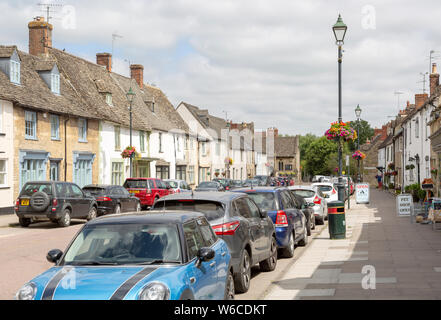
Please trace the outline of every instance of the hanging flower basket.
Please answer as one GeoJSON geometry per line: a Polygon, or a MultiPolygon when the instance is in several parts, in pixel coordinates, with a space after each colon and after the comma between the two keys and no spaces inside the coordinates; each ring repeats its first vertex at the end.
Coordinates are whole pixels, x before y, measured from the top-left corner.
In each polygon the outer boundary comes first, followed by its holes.
{"type": "Polygon", "coordinates": [[[395,167],[394,163],[390,163],[388,166],[388,169],[393,171],[395,168],[395,167]]]}
{"type": "Polygon", "coordinates": [[[125,148],[121,154],[121,157],[125,159],[128,158],[134,158],[140,155],[136,152],[135,146],[134,148],[133,146],[131,147],[129,146],[125,148]]]}
{"type": "Polygon", "coordinates": [[[405,168],[407,170],[412,170],[416,167],[412,164],[410,165],[406,165],[405,168]]]}
{"type": "Polygon", "coordinates": [[[352,158],[356,160],[362,160],[366,158],[366,155],[362,152],[359,150],[355,151],[352,155],[352,158]]]}
{"type": "Polygon", "coordinates": [[[233,165],[233,159],[229,157],[226,157],[224,161],[225,163],[225,164],[229,165],[233,165]]]}
{"type": "Polygon", "coordinates": [[[438,170],[434,168],[432,168],[430,172],[431,172],[432,175],[437,176],[437,174],[438,170]]]}
{"type": "Polygon", "coordinates": [[[334,122],[333,124],[332,122],[330,129],[329,129],[325,132],[325,136],[326,136],[328,140],[333,140],[338,141],[342,140],[346,142],[349,141],[354,140],[357,138],[357,134],[355,130],[351,127],[350,126],[350,122],[334,122]]]}

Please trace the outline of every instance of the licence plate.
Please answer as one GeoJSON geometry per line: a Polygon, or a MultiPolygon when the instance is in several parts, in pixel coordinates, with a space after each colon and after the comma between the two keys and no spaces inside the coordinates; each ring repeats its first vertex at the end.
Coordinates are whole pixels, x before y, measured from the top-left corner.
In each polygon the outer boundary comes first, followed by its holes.
{"type": "Polygon", "coordinates": [[[25,199],[21,200],[21,205],[24,206],[29,206],[29,199],[25,199]]]}
{"type": "Polygon", "coordinates": [[[132,191],[128,191],[133,194],[137,194],[141,192],[138,190],[130,190],[132,191]]]}

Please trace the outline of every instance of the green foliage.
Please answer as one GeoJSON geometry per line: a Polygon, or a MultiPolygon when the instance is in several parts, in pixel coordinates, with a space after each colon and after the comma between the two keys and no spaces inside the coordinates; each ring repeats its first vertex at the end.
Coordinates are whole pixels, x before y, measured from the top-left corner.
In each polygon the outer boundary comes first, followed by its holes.
{"type": "MultiPolygon", "coordinates": [[[[359,122],[355,120],[350,123],[350,126],[356,130],[359,129],[359,137],[360,145],[363,145],[368,139],[371,140],[374,134],[374,130],[370,125],[368,121],[362,120],[359,122]]],[[[357,140],[348,142],[349,150],[353,151],[357,150],[357,140]]]]}
{"type": "Polygon", "coordinates": [[[305,159],[306,153],[307,148],[309,147],[312,142],[313,142],[320,138],[310,133],[309,133],[304,136],[300,136],[299,139],[299,145],[300,155],[300,159],[305,159]]]}
{"type": "MultiPolygon", "coordinates": [[[[306,148],[304,161],[306,160],[305,170],[311,175],[317,175],[319,174],[328,175],[332,174],[333,169],[330,163],[330,159],[335,157],[337,152],[338,148],[337,144],[333,141],[327,139],[323,136],[311,142],[307,148],[306,148]]],[[[333,166],[335,169],[335,162],[333,166]]]]}

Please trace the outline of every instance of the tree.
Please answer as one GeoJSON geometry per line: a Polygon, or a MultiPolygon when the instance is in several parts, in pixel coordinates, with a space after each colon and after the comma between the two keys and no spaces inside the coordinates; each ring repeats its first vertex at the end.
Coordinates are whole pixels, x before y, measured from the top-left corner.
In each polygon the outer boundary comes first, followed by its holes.
{"type": "Polygon", "coordinates": [[[304,136],[300,136],[299,139],[299,145],[300,155],[300,159],[305,159],[306,151],[310,144],[319,138],[311,133],[309,133],[304,136]]]}
{"type": "MultiPolygon", "coordinates": [[[[352,121],[349,125],[357,131],[359,124],[359,138],[360,146],[367,142],[368,138],[370,141],[374,135],[374,130],[366,120],[360,120],[360,122],[356,121],[352,121]]],[[[352,152],[357,150],[357,140],[348,143],[349,149],[352,152]]]]}
{"type": "Polygon", "coordinates": [[[316,175],[320,174],[325,175],[332,175],[332,170],[330,164],[330,159],[334,158],[338,150],[337,144],[333,141],[329,140],[324,136],[317,139],[310,143],[305,152],[305,158],[306,162],[305,167],[305,171],[311,175],[316,175]]]}

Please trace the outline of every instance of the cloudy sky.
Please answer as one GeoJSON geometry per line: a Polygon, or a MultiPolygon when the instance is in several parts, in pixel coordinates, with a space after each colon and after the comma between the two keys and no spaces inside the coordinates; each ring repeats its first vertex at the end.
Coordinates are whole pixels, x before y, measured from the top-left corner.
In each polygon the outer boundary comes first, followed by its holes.
{"type": "MultiPolygon", "coordinates": [[[[414,1],[410,0],[367,1],[227,0],[168,0],[88,1],[78,0],[52,1],[46,0],[40,2],[60,4],[53,7],[53,46],[95,62],[96,52],[112,52],[112,34],[122,35],[114,43],[114,71],[129,76],[129,63],[144,64],[144,80],[161,88],[175,106],[183,101],[208,109],[212,114],[238,121],[254,121],[257,129],[277,126],[281,134],[305,134],[310,132],[321,136],[338,115],[337,74],[337,48],[331,28],[340,13],[348,27],[344,47],[343,70],[343,121],[354,120],[354,109],[359,103],[363,111],[362,118],[379,127],[398,112],[398,98],[403,109],[407,99],[414,103],[414,94],[423,91],[422,73],[429,72],[429,54],[432,49],[441,58],[441,25],[439,14],[441,7],[439,0],[414,1]]],[[[37,1],[2,0],[0,4],[1,20],[0,44],[16,44],[23,51],[28,51],[28,35],[27,24],[33,17],[43,14],[37,1]]]]}

